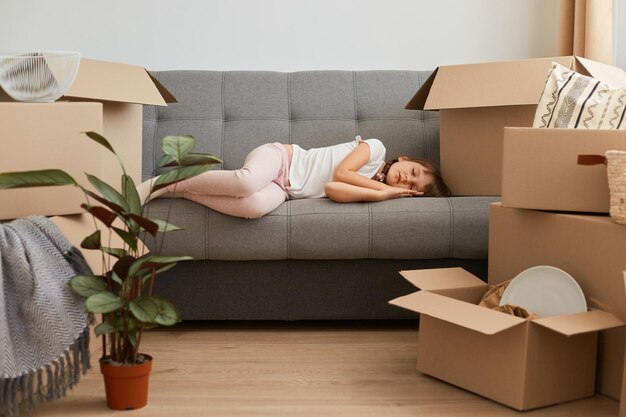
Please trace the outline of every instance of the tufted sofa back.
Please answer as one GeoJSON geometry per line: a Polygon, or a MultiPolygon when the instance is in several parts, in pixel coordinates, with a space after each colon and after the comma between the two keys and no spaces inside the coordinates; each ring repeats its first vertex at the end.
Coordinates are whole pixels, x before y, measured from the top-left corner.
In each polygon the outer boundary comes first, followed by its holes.
{"type": "Polygon", "coordinates": [[[404,106],[431,73],[426,71],[313,71],[286,73],[281,72],[241,71],[224,72],[180,70],[152,73],[179,101],[167,107],[144,106],[142,181],[152,177],[156,163],[161,156],[160,140],[167,135],[191,134],[197,139],[196,151],[209,152],[224,159],[224,169],[235,169],[241,166],[247,153],[257,146],[269,142],[295,143],[306,149],[330,145],[351,140],[358,134],[365,138],[380,138],[387,148],[387,159],[403,154],[424,158],[439,164],[439,133],[437,112],[405,110],[404,106]]]}

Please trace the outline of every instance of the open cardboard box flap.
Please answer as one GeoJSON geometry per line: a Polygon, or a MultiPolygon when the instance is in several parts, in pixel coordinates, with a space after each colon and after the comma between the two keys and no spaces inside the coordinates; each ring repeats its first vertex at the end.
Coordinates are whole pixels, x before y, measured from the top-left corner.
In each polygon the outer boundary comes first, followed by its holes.
{"type": "Polygon", "coordinates": [[[556,57],[459,65],[441,66],[435,70],[404,108],[415,110],[434,110],[468,108],[517,105],[532,105],[537,104],[553,61],[576,71],[597,78],[617,87],[626,85],[626,73],[619,68],[575,56],[556,57]]]}
{"type": "Polygon", "coordinates": [[[532,322],[569,337],[570,336],[609,329],[619,327],[625,324],[612,313],[596,310],[585,312],[576,314],[572,314],[534,319],[532,322]]]}
{"type": "Polygon", "coordinates": [[[575,57],[573,65],[571,68],[576,71],[593,77],[601,80],[616,88],[626,87],[626,73],[620,68],[603,63],[580,57],[575,57]]]}
{"type": "Polygon", "coordinates": [[[481,288],[486,291],[488,285],[477,277],[460,267],[453,268],[440,268],[416,270],[404,270],[400,271],[401,275],[417,288],[429,291],[434,291],[442,289],[459,288],[470,288],[474,287],[481,288]]]}
{"type": "Polygon", "coordinates": [[[479,332],[484,334],[491,335],[495,334],[526,322],[526,319],[521,318],[492,310],[473,304],[450,298],[446,296],[422,290],[390,301],[391,304],[401,307],[479,332]]]}
{"type": "MultiPolygon", "coordinates": [[[[145,68],[139,66],[82,58],[76,78],[72,85],[61,99],[83,99],[163,106],[176,102],[175,97],[159,82],[147,72],[145,68]]],[[[0,87],[0,101],[14,101],[0,87]]]]}
{"type": "Polygon", "coordinates": [[[78,98],[163,106],[176,101],[173,95],[159,83],[142,67],[137,66],[82,58],[78,73],[74,82],[64,97],[78,98]]]}
{"type": "Polygon", "coordinates": [[[478,303],[489,286],[477,277],[462,268],[458,267],[456,268],[442,268],[400,271],[401,275],[417,288],[459,300],[474,304],[478,303]]]}

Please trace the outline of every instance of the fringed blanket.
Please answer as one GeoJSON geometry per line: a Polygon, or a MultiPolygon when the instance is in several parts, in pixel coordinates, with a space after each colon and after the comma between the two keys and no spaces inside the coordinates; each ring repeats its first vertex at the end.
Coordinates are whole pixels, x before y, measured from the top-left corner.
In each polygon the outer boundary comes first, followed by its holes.
{"type": "Polygon", "coordinates": [[[30,216],[0,225],[0,415],[13,416],[19,414],[19,403],[23,403],[24,410],[31,410],[41,403],[62,397],[77,383],[81,375],[89,369],[89,338],[88,319],[82,300],[72,292],[67,283],[76,274],[91,274],[91,270],[78,250],[71,245],[55,224],[42,216],[30,216]]]}

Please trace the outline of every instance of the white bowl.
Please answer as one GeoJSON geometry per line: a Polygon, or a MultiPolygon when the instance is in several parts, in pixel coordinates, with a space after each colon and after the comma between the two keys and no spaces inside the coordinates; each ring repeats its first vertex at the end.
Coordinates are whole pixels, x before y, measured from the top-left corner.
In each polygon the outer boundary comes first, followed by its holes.
{"type": "Polygon", "coordinates": [[[52,102],[58,99],[67,91],[74,81],[80,64],[80,53],[67,51],[44,51],[29,53],[0,53],[0,86],[13,100],[28,102],[52,102]]]}

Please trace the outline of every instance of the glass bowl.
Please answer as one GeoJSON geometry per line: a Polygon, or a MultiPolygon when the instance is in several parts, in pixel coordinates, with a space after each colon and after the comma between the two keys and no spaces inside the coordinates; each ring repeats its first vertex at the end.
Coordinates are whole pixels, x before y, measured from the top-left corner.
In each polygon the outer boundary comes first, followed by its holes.
{"type": "Polygon", "coordinates": [[[67,91],[74,81],[80,65],[80,53],[68,51],[43,51],[30,53],[0,53],[0,87],[12,98],[17,101],[30,102],[52,102],[58,99],[67,91]]]}

